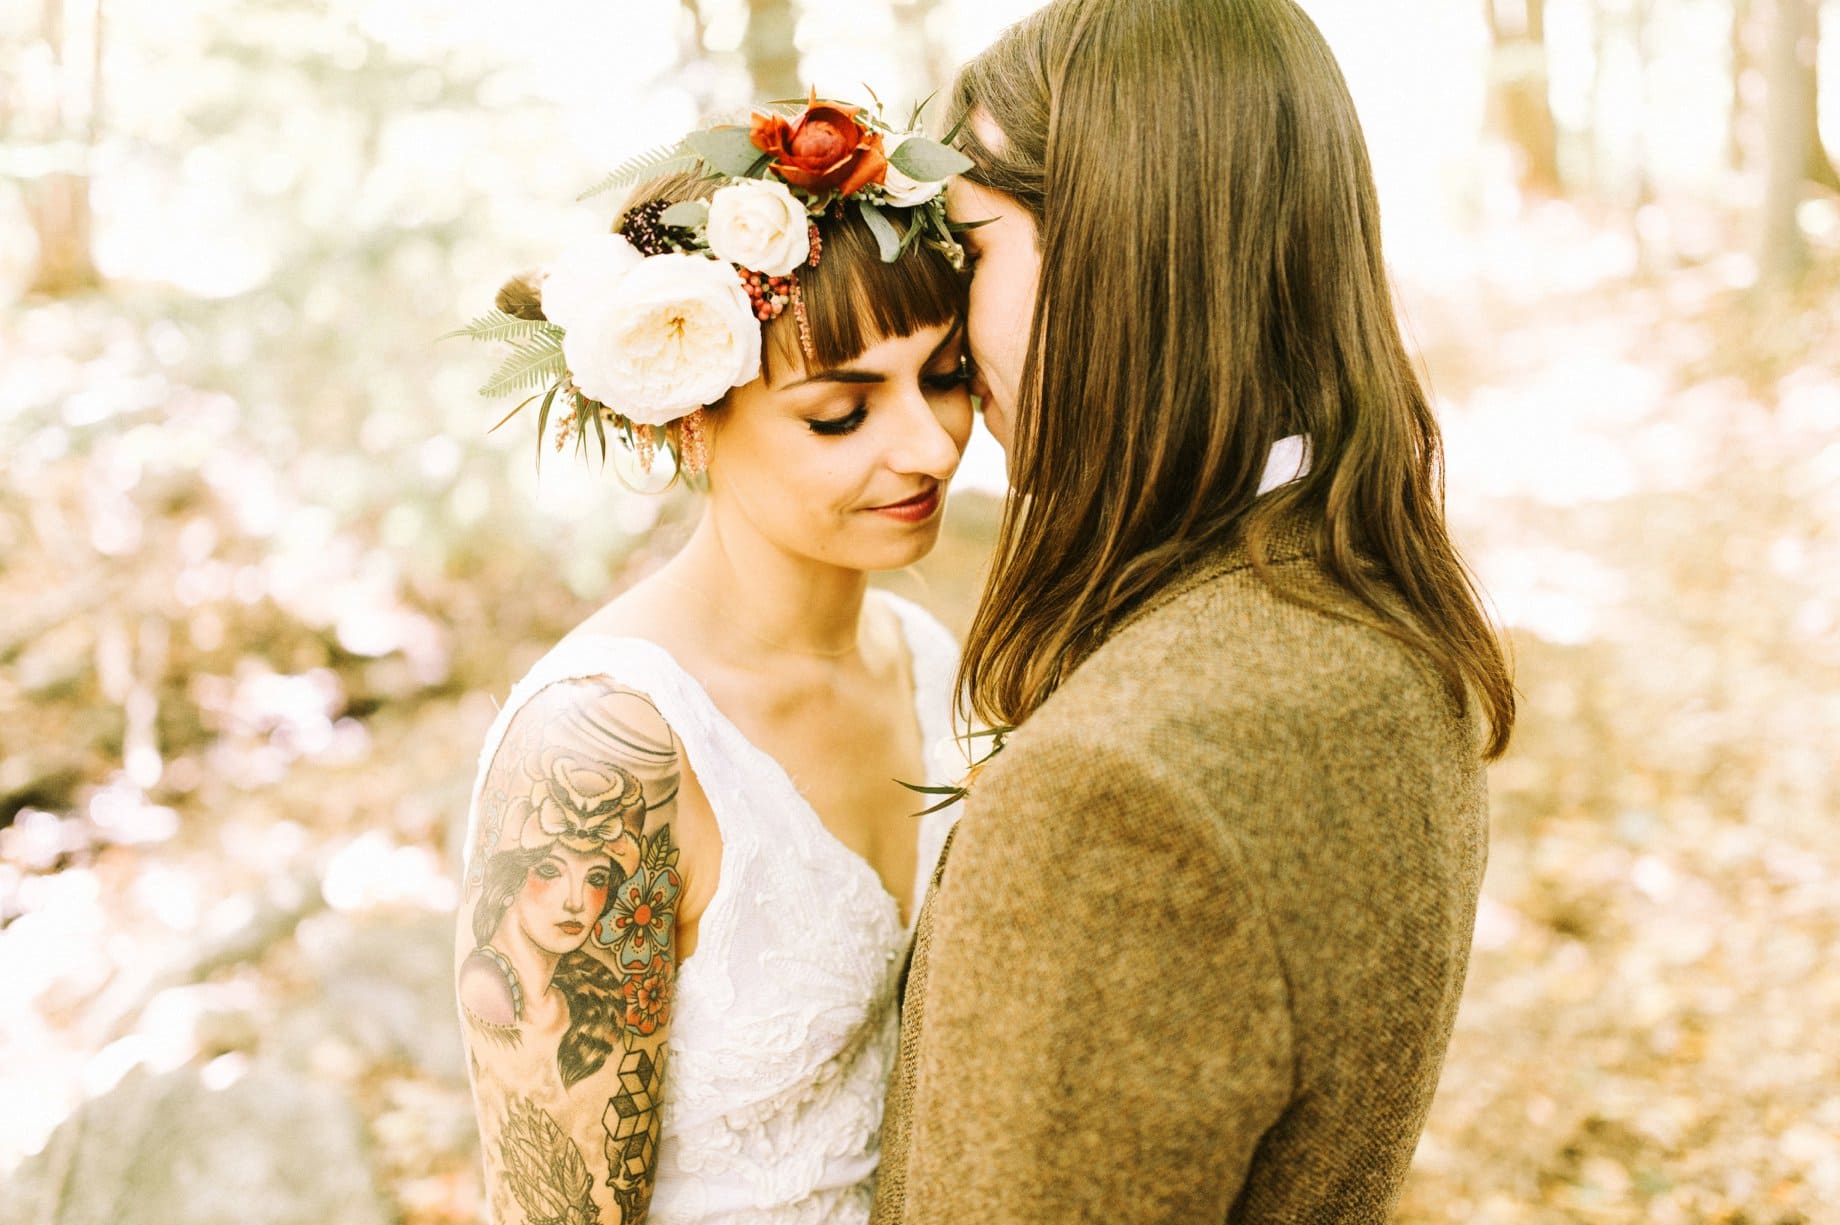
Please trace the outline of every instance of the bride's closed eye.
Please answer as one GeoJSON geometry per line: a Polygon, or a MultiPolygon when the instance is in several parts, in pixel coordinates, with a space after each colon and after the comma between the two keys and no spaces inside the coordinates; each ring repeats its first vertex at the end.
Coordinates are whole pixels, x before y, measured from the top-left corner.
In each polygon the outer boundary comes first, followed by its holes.
{"type": "Polygon", "coordinates": [[[808,426],[813,433],[825,436],[839,436],[849,434],[859,427],[867,414],[867,406],[865,402],[858,402],[851,412],[842,417],[829,419],[808,419],[808,426]]]}
{"type": "MultiPolygon", "coordinates": [[[[961,356],[949,370],[930,372],[922,376],[922,383],[930,392],[949,393],[969,384],[974,375],[968,356],[961,356]]],[[[825,419],[808,419],[808,427],[813,433],[828,437],[844,436],[860,427],[867,415],[868,406],[866,401],[859,401],[848,413],[840,417],[825,419]]]]}

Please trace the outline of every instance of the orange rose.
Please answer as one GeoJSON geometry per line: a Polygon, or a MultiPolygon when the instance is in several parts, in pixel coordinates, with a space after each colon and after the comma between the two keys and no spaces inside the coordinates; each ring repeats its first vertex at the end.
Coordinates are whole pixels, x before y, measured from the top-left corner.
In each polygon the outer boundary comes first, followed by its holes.
{"type": "Polygon", "coordinates": [[[846,196],[869,184],[883,181],[887,166],[881,133],[856,120],[861,107],[817,102],[814,89],[805,111],[790,121],[779,115],[754,114],[751,135],[754,146],[774,158],[771,168],[787,184],[814,193],[834,189],[846,196]]]}

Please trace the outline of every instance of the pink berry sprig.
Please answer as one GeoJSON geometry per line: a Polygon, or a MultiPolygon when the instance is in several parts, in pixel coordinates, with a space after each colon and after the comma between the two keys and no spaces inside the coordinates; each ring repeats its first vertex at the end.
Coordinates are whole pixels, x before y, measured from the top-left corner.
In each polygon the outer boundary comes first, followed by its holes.
{"type": "Polygon", "coordinates": [[[792,275],[773,277],[749,270],[738,270],[753,307],[757,319],[764,323],[777,317],[791,301],[792,275]]]}

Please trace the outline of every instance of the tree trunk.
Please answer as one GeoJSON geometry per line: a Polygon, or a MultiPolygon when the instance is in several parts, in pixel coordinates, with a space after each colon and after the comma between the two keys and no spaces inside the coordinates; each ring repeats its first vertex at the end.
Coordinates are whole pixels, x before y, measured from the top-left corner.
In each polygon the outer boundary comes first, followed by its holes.
{"type": "Polygon", "coordinates": [[[1544,28],[1545,0],[1483,0],[1492,40],[1490,110],[1492,125],[1518,154],[1520,186],[1527,195],[1550,198],[1563,194],[1563,183],[1558,164],[1557,131],[1550,103],[1544,28]]]}
{"type": "Polygon", "coordinates": [[[1726,155],[1728,168],[1735,173],[1741,173],[1747,165],[1748,130],[1750,109],[1747,104],[1746,83],[1755,68],[1755,59],[1750,34],[1752,28],[1753,0],[1733,0],[1729,35],[1730,81],[1729,108],[1726,155]]]}
{"type": "Polygon", "coordinates": [[[1809,133],[1806,181],[1840,194],[1840,175],[1824,144],[1819,127],[1819,87],[1818,56],[1821,8],[1819,0],[1811,0],[1808,21],[1804,99],[1806,114],[1805,122],[1809,133]]]}
{"type": "MultiPolygon", "coordinates": [[[[90,187],[87,163],[98,133],[102,82],[102,2],[95,2],[89,105],[84,125],[85,149],[84,166],[79,170],[55,171],[27,181],[23,186],[24,203],[38,243],[37,255],[27,287],[27,294],[65,296],[98,286],[102,280],[92,257],[90,187]]],[[[68,79],[71,69],[66,52],[66,29],[63,0],[44,0],[41,12],[41,36],[48,46],[59,77],[68,79]]],[[[48,128],[57,140],[73,139],[75,124],[64,101],[69,92],[64,90],[48,128]]]]}
{"type": "Polygon", "coordinates": [[[807,89],[800,72],[800,61],[795,39],[797,19],[795,0],[752,0],[744,48],[746,63],[757,95],[769,100],[804,97],[807,89]]]}
{"type": "Polygon", "coordinates": [[[1760,285],[1770,289],[1790,288],[1799,281],[1809,258],[1797,214],[1804,195],[1809,159],[1811,115],[1807,100],[1813,69],[1816,0],[1771,0],[1768,51],[1765,60],[1766,83],[1765,154],[1766,179],[1759,261],[1760,285]]]}

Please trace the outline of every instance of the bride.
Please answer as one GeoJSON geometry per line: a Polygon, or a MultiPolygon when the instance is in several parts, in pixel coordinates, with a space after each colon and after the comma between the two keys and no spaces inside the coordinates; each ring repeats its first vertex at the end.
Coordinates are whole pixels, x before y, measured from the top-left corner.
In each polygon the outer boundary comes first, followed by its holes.
{"type": "Polygon", "coordinates": [[[613,232],[569,251],[537,279],[513,281],[472,333],[518,343],[511,360],[541,367],[540,440],[613,449],[647,471],[673,465],[706,489],[702,518],[682,552],[570,631],[515,687],[487,737],[471,808],[455,977],[494,1221],[532,1223],[866,1221],[884,1090],[896,1040],[896,987],[913,913],[951,814],[914,818],[920,799],[897,779],[932,785],[925,748],[949,736],[956,644],[916,605],[868,587],[868,573],[911,565],[935,545],[946,490],[971,432],[963,260],[939,190],[963,160],[945,147],[814,95],[803,111],[756,112],[749,126],[709,128],[618,178],[639,178],[613,232]]]}

